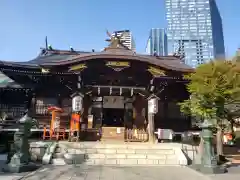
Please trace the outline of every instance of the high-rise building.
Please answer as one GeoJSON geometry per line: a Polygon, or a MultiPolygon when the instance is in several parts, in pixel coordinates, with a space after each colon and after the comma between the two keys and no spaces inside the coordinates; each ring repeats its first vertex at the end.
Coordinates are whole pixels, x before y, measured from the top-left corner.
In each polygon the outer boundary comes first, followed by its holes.
{"type": "Polygon", "coordinates": [[[161,28],[153,28],[150,30],[150,34],[147,42],[146,53],[152,55],[164,56],[168,55],[167,46],[167,36],[165,32],[165,29],[161,28]]]}
{"type": "Polygon", "coordinates": [[[224,37],[223,36],[222,20],[215,0],[165,0],[166,10],[166,16],[168,23],[168,51],[172,53],[178,53],[183,55],[185,63],[193,67],[195,67],[199,64],[205,63],[212,59],[220,58],[225,57],[224,37]]]}
{"type": "Polygon", "coordinates": [[[133,51],[136,51],[136,47],[134,39],[131,31],[129,30],[122,30],[120,31],[116,31],[111,35],[113,36],[117,35],[117,36],[122,38],[119,38],[123,41],[123,45],[127,47],[133,51]]]}
{"type": "Polygon", "coordinates": [[[236,56],[240,56],[240,48],[239,48],[236,53],[236,56]]]}
{"type": "Polygon", "coordinates": [[[236,52],[235,56],[234,56],[233,60],[240,61],[240,47],[236,52]]]}

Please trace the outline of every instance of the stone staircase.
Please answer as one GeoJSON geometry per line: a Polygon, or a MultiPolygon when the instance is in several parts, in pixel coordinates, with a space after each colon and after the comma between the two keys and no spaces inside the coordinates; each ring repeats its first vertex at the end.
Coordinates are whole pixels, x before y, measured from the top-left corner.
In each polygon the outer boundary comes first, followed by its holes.
{"type": "Polygon", "coordinates": [[[155,166],[166,165],[187,165],[187,160],[185,156],[181,150],[180,145],[176,144],[159,144],[137,143],[126,143],[122,142],[117,143],[97,142],[70,142],[60,142],[57,147],[53,155],[52,164],[56,165],[75,164],[80,164],[84,163],[88,165],[98,165],[131,166],[137,166],[151,165],[155,166]]]}

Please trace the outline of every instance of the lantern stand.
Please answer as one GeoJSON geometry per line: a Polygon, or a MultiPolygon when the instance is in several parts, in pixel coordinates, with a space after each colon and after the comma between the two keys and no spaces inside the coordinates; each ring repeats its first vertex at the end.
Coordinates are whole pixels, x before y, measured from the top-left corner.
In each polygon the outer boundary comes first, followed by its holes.
{"type": "Polygon", "coordinates": [[[80,120],[81,116],[80,112],[72,112],[71,117],[70,124],[69,137],[68,141],[70,142],[77,141],[79,140],[79,136],[80,124],[80,120]]]}
{"type": "Polygon", "coordinates": [[[77,92],[78,93],[74,93],[71,97],[72,97],[72,113],[70,123],[69,137],[68,141],[72,142],[73,141],[78,141],[80,137],[80,130],[81,126],[80,122],[81,118],[82,105],[83,101],[83,96],[82,94],[77,92]]]}
{"type": "Polygon", "coordinates": [[[56,140],[59,140],[61,137],[64,141],[65,137],[65,128],[61,128],[61,123],[60,116],[63,111],[61,108],[54,106],[52,106],[48,108],[48,112],[50,112],[52,116],[50,124],[50,129],[48,129],[45,127],[44,126],[43,136],[43,140],[47,139],[48,137],[51,141],[54,138],[56,138],[56,140]]]}
{"type": "Polygon", "coordinates": [[[147,98],[148,102],[148,126],[147,130],[148,128],[149,142],[151,143],[155,143],[156,141],[156,139],[154,131],[155,131],[154,118],[155,115],[158,111],[158,102],[159,98],[154,94],[151,95],[147,98]]]}

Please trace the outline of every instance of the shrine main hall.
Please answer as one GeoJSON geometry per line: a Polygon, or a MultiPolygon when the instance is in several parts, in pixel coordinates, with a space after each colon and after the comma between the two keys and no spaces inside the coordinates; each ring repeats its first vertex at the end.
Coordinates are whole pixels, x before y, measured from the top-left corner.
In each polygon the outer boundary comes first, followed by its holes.
{"type": "MultiPolygon", "coordinates": [[[[97,131],[100,139],[118,139],[122,140],[131,139],[146,141],[149,135],[147,129],[149,127],[148,102],[149,98],[153,97],[157,100],[158,104],[156,112],[153,116],[153,132],[158,128],[165,129],[171,129],[176,132],[182,132],[191,129],[191,121],[189,117],[183,115],[180,111],[178,103],[190,97],[185,87],[188,82],[182,77],[186,74],[193,72],[192,68],[184,64],[179,56],[159,56],[139,54],[127,48],[116,39],[110,39],[110,45],[100,52],[91,51],[87,52],[77,51],[72,48],[69,50],[58,50],[51,46],[41,49],[41,52],[35,59],[23,62],[0,61],[0,112],[5,115],[5,121],[13,121],[19,118],[25,113],[26,109],[32,109],[32,116],[39,121],[39,130],[55,128],[51,125],[52,115],[48,110],[54,107],[59,108],[58,126],[67,132],[71,127],[71,121],[73,117],[72,99],[77,95],[82,96],[79,124],[80,131],[92,133],[97,131]],[[141,136],[134,136],[134,134],[141,134],[141,136]]],[[[90,136],[85,133],[84,138],[90,136]]]]}

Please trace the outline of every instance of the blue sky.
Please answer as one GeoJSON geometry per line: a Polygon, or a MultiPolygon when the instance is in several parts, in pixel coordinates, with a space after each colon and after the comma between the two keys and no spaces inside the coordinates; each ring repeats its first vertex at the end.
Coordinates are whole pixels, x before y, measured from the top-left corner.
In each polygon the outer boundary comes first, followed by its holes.
{"type": "MultiPolygon", "coordinates": [[[[45,36],[48,36],[49,43],[55,48],[62,49],[69,49],[69,45],[79,50],[89,50],[93,49],[100,50],[108,44],[104,41],[107,37],[105,32],[107,28],[110,31],[125,29],[129,29],[133,32],[136,42],[138,52],[143,53],[145,49],[146,43],[150,29],[154,27],[166,27],[165,17],[164,0],[74,0],[0,0],[0,60],[27,61],[37,56],[39,52],[39,48],[44,46],[44,42],[45,36]]],[[[239,36],[240,30],[240,15],[239,10],[240,4],[240,0],[216,0],[218,4],[223,20],[226,52],[228,56],[233,56],[240,44],[240,40],[239,36]]]]}

